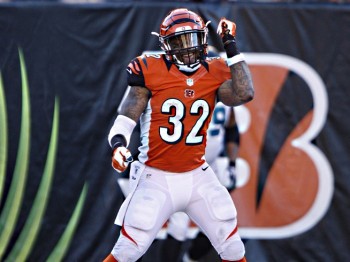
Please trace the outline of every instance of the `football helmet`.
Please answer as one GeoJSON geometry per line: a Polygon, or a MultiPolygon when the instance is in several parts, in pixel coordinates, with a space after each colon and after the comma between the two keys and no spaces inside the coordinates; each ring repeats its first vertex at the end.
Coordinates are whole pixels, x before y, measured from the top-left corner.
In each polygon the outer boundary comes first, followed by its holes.
{"type": "Polygon", "coordinates": [[[194,66],[198,65],[201,60],[204,60],[207,54],[208,38],[207,40],[208,30],[207,26],[210,22],[210,21],[205,24],[202,18],[195,13],[185,8],[179,8],[171,11],[164,19],[160,27],[160,34],[158,34],[161,48],[165,53],[168,60],[180,66],[184,66],[185,65],[193,68],[194,66]]]}

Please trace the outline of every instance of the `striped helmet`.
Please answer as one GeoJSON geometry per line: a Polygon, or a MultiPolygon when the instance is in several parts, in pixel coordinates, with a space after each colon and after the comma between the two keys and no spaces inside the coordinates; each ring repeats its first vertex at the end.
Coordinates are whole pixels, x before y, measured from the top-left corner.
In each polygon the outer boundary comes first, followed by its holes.
{"type": "Polygon", "coordinates": [[[164,19],[160,27],[159,39],[161,47],[165,52],[168,60],[176,64],[191,66],[198,64],[202,60],[204,60],[207,53],[208,39],[207,40],[208,32],[207,26],[201,17],[195,13],[185,8],[180,8],[171,11],[164,19]]]}

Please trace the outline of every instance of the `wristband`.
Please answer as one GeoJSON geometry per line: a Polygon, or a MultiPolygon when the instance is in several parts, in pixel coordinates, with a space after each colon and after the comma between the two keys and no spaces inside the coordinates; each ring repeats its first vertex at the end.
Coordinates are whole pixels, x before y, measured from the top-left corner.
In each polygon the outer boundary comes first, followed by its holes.
{"type": "Polygon", "coordinates": [[[230,58],[228,58],[227,57],[226,62],[229,67],[239,62],[244,61],[245,61],[244,55],[241,53],[239,54],[238,54],[230,58]]]}
{"type": "Polygon", "coordinates": [[[125,137],[122,135],[118,134],[118,135],[113,136],[111,140],[111,146],[113,151],[117,148],[123,146],[121,147],[126,147],[127,142],[126,141],[125,137]]]}
{"type": "Polygon", "coordinates": [[[222,39],[227,56],[229,58],[233,57],[239,54],[241,52],[239,52],[236,44],[235,37],[229,34],[225,34],[222,39]]]}

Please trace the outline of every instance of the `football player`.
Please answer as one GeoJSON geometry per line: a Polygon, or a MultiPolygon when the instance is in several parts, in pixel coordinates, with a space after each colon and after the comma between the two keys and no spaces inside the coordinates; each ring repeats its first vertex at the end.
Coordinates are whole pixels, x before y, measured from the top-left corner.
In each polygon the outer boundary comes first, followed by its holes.
{"type": "Polygon", "coordinates": [[[222,40],[227,56],[227,60],[220,58],[206,61],[208,28],[201,17],[185,8],[179,8],[170,12],[162,22],[158,36],[164,55],[142,55],[131,61],[127,68],[128,82],[131,88],[111,129],[108,138],[113,151],[112,158],[112,165],[117,172],[123,172],[131,161],[130,180],[130,192],[120,208],[115,223],[122,226],[121,233],[110,254],[104,261],[133,262],[142,256],[147,250],[163,225],[173,213],[183,211],[198,225],[211,242],[223,261],[245,261],[245,248],[238,233],[236,208],[229,193],[219,180],[204,158],[205,152],[207,131],[217,99],[229,106],[237,106],[253,100],[254,90],[250,72],[242,54],[237,49],[235,39],[235,24],[224,18],[219,22],[217,31],[222,40]],[[132,162],[131,152],[127,149],[130,139],[130,135],[139,119],[141,127],[141,142],[139,160],[132,162]]]}

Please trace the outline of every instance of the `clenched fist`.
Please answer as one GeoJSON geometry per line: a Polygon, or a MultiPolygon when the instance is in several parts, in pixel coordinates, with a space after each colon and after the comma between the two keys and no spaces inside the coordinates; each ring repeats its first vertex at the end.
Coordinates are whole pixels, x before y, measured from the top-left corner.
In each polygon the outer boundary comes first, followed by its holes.
{"type": "Polygon", "coordinates": [[[230,35],[234,37],[235,37],[236,33],[236,25],[234,22],[230,21],[225,18],[221,18],[217,29],[217,33],[223,38],[224,36],[229,34],[230,35]]]}
{"type": "MultiPolygon", "coordinates": [[[[240,54],[237,48],[235,39],[236,33],[236,25],[234,22],[230,21],[225,18],[221,18],[217,30],[217,32],[220,36],[224,45],[224,48],[226,52],[227,56],[227,58],[231,58],[240,54]]],[[[226,63],[230,66],[240,61],[242,61],[242,57],[237,57],[239,58],[231,61],[229,59],[226,63]]]]}
{"type": "Polygon", "coordinates": [[[124,172],[127,168],[129,163],[133,161],[132,155],[131,155],[130,151],[126,148],[121,146],[114,149],[112,156],[112,166],[116,171],[120,173],[124,172]]]}

